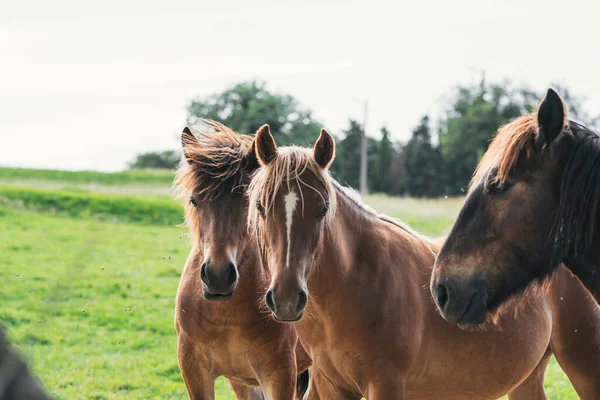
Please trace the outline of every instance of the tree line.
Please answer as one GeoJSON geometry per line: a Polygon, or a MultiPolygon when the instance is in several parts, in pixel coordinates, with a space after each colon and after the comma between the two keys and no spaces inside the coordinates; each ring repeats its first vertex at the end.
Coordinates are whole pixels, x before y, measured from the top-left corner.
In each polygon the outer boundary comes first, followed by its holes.
{"type": "MultiPolygon", "coordinates": [[[[486,150],[498,127],[523,114],[534,110],[543,95],[523,86],[516,86],[509,82],[489,83],[483,78],[476,84],[458,86],[452,90],[446,108],[439,119],[433,123],[428,115],[423,115],[412,131],[411,137],[406,143],[392,139],[392,133],[385,127],[381,127],[379,139],[369,136],[367,142],[368,184],[370,192],[419,197],[437,197],[447,195],[459,195],[463,193],[480,158],[486,150]]],[[[222,92],[192,101],[188,108],[188,124],[196,124],[201,118],[217,120],[238,132],[253,133],[263,124],[268,123],[279,145],[311,145],[323,124],[314,117],[310,109],[303,107],[293,96],[270,92],[264,82],[253,81],[236,84],[222,92]]],[[[331,172],[339,181],[355,188],[359,187],[360,144],[363,127],[357,120],[350,119],[345,129],[338,133],[332,132],[336,138],[337,156],[331,172]]],[[[139,154],[130,168],[175,168],[179,160],[179,153],[173,151],[139,154]]],[[[550,85],[555,87],[568,105],[570,117],[593,126],[600,120],[598,116],[593,117],[586,113],[583,100],[562,85],[550,85]]]]}

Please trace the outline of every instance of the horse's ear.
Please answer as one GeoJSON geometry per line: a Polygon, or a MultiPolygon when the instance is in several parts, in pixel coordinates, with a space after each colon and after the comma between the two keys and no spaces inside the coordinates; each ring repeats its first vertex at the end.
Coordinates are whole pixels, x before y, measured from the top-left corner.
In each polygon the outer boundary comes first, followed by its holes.
{"type": "Polygon", "coordinates": [[[564,104],[559,95],[552,89],[548,89],[546,96],[540,105],[537,114],[537,118],[539,130],[539,137],[544,140],[546,144],[552,143],[561,132],[563,130],[566,113],[564,104]]]}
{"type": "Polygon", "coordinates": [[[321,129],[320,135],[315,144],[313,150],[315,160],[320,167],[324,169],[329,168],[335,157],[335,142],[333,136],[324,129],[321,129]]]}
{"type": "Polygon", "coordinates": [[[261,126],[257,132],[255,138],[255,153],[257,158],[260,165],[265,166],[272,162],[277,155],[278,150],[274,139],[270,131],[269,124],[264,124],[266,125],[261,126]]]}
{"type": "Polygon", "coordinates": [[[198,143],[198,139],[193,135],[190,129],[186,126],[183,130],[181,137],[182,148],[184,156],[187,162],[191,164],[193,161],[190,156],[189,149],[198,143]]]}
{"type": "Polygon", "coordinates": [[[245,156],[245,167],[247,172],[252,172],[259,168],[261,166],[260,165],[257,158],[256,151],[256,141],[254,140],[253,139],[251,147],[248,151],[245,156]]]}

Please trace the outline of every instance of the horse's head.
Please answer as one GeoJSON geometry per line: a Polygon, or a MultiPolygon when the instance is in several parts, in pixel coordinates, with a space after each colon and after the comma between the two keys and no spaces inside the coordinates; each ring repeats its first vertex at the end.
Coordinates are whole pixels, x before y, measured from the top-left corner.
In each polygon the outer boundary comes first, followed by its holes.
{"type": "Polygon", "coordinates": [[[249,191],[250,202],[249,223],[256,231],[263,260],[271,272],[271,283],[265,299],[267,305],[277,320],[290,322],[301,319],[308,300],[307,280],[322,238],[325,226],[335,211],[335,193],[327,170],[334,158],[335,146],[333,137],[326,131],[322,131],[312,150],[298,147],[284,147],[279,150],[266,124],[257,133],[255,140],[255,147],[258,160],[262,166],[252,179],[249,191]]]}
{"type": "Polygon", "coordinates": [[[561,204],[565,200],[561,194],[566,158],[562,156],[571,146],[573,139],[562,100],[550,89],[536,112],[520,117],[501,128],[477,168],[468,194],[454,226],[438,256],[432,277],[431,290],[442,315],[448,320],[465,326],[485,322],[489,312],[493,312],[508,298],[523,291],[530,283],[542,280],[558,267],[564,255],[559,241],[563,233],[557,218],[560,214],[561,204]]]}
{"type": "Polygon", "coordinates": [[[245,189],[250,180],[250,176],[259,166],[255,156],[252,137],[238,134],[219,124],[207,121],[216,132],[201,132],[199,140],[186,127],[181,136],[184,157],[184,161],[176,179],[176,184],[186,202],[186,221],[192,237],[194,250],[199,255],[198,278],[201,280],[204,298],[211,300],[226,300],[232,296],[239,277],[237,262],[249,241],[246,225],[248,207],[245,195],[245,189]]]}

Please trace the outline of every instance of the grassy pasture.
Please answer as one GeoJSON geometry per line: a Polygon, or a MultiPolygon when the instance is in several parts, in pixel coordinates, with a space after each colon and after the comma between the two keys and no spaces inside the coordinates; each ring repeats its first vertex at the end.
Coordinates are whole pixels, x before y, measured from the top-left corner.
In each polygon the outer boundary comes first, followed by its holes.
{"type": "Polygon", "coordinates": [[[162,170],[137,170],[112,173],[93,171],[74,171],[52,170],[17,168],[10,168],[2,167],[0,170],[0,182],[36,181],[53,182],[59,182],[63,184],[92,184],[112,186],[117,185],[125,185],[140,184],[149,185],[153,184],[170,186],[173,179],[173,172],[162,170]]]}
{"type": "MultiPolygon", "coordinates": [[[[67,175],[64,182],[31,174],[24,178],[0,179],[0,253],[2,261],[0,281],[4,283],[0,292],[0,320],[7,327],[10,336],[23,352],[49,391],[58,399],[178,399],[187,398],[176,360],[176,337],[172,323],[174,299],[180,272],[188,252],[188,239],[183,229],[175,226],[181,222],[182,214],[179,203],[167,197],[170,182],[160,183],[153,179],[113,185],[107,176],[103,184],[94,180],[80,181],[67,175]],[[126,189],[136,185],[145,188],[139,192],[126,189]]],[[[421,232],[434,236],[447,232],[461,203],[460,199],[423,200],[393,198],[378,195],[367,198],[368,203],[379,210],[402,219],[421,232]]],[[[552,399],[577,399],[570,384],[553,359],[546,376],[547,395],[552,399]]],[[[217,399],[234,399],[226,382],[220,379],[217,383],[217,399]]],[[[6,170],[0,169],[0,177],[7,175],[6,170]]]]}
{"type": "Polygon", "coordinates": [[[73,217],[91,217],[102,220],[125,222],[147,225],[176,225],[182,222],[182,207],[177,201],[165,196],[116,195],[89,191],[85,189],[72,188],[52,190],[48,189],[41,189],[18,186],[0,185],[0,197],[6,204],[27,209],[41,212],[73,217]]]}

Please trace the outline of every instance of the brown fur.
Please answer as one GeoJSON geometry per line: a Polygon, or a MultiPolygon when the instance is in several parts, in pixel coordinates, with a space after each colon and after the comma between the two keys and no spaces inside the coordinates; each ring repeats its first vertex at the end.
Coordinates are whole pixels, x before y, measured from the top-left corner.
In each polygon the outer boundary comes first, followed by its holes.
{"type": "Polygon", "coordinates": [[[268,275],[258,256],[256,243],[248,236],[246,225],[247,204],[244,194],[253,162],[252,137],[238,134],[214,122],[207,122],[215,131],[199,131],[199,141],[187,136],[184,141],[184,156],[186,160],[177,174],[175,185],[186,202],[186,221],[192,240],[192,249],[183,271],[176,299],[175,324],[178,335],[178,355],[180,367],[191,399],[214,399],[214,380],[219,376],[226,376],[230,381],[238,399],[263,399],[263,394],[272,399],[292,399],[295,393],[296,375],[309,367],[310,360],[298,342],[294,327],[273,322],[258,306],[263,296],[268,275]],[[228,253],[235,252],[235,262],[239,270],[239,282],[231,299],[227,301],[205,300],[199,272],[206,250],[217,263],[227,261],[228,253]],[[196,207],[189,202],[190,198],[196,202],[196,207]]]}
{"type": "MultiPolygon", "coordinates": [[[[577,281],[562,279],[553,284],[550,295],[530,296],[518,313],[504,313],[484,329],[465,331],[443,320],[436,311],[427,288],[438,245],[414,234],[404,226],[371,211],[334,182],[324,170],[314,167],[311,150],[279,148],[275,158],[254,177],[249,196],[270,211],[262,216],[251,204],[249,220],[260,238],[263,259],[271,271],[271,290],[280,304],[295,303],[299,289],[308,291],[308,304],[295,325],[302,343],[313,360],[312,379],[308,399],[359,399],[364,396],[371,400],[394,399],[495,399],[509,392],[510,399],[544,399],[543,376],[550,352],[554,351],[568,374],[576,367],[578,372],[569,374],[578,392],[597,399],[598,372],[578,368],[576,359],[597,360],[600,353],[600,314],[589,321],[580,315],[571,320],[570,309],[558,300],[557,292],[563,293],[588,311],[596,306],[577,281]],[[286,212],[283,199],[292,191],[297,192],[303,203],[293,215],[290,243],[286,237],[286,212]],[[558,333],[566,330],[569,323],[586,326],[586,343],[558,333]],[[325,200],[335,204],[323,219],[318,219],[325,200]],[[290,265],[285,267],[286,249],[290,249],[290,265]]],[[[280,306],[275,304],[274,317],[280,318],[280,306]]]]}

